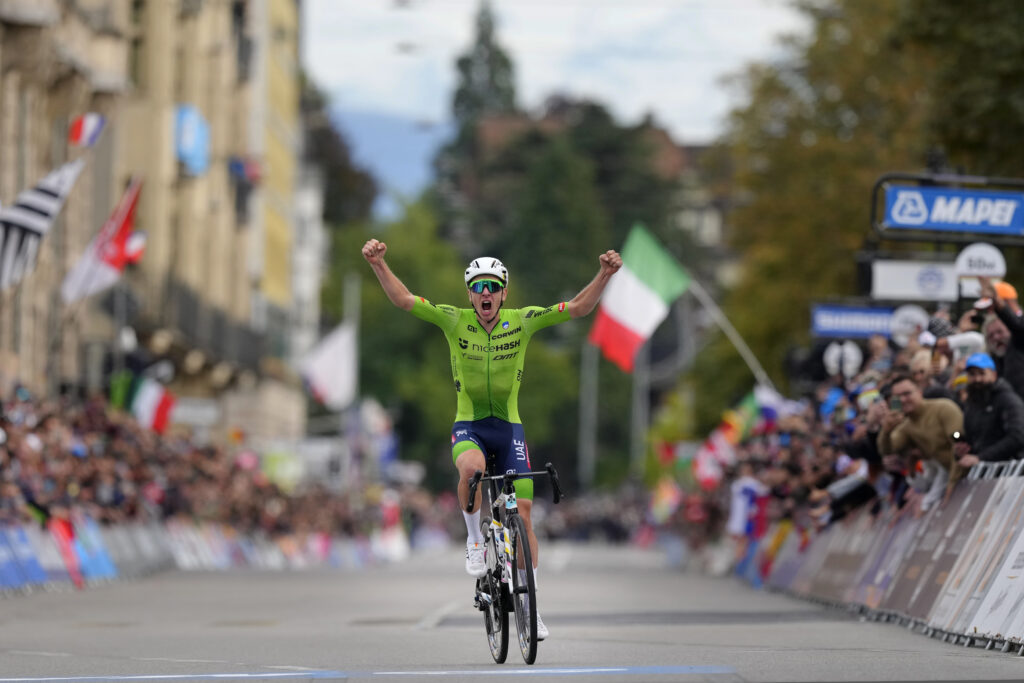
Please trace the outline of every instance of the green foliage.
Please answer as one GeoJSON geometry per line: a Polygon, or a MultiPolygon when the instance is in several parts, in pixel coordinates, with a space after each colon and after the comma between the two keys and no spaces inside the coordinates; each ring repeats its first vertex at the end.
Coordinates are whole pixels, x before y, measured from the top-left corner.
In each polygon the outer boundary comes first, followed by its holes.
{"type": "MultiPolygon", "coordinates": [[[[900,4],[841,1],[808,5],[813,25],[809,37],[791,40],[789,59],[774,65],[753,65],[736,82],[748,101],[732,113],[723,143],[729,171],[717,178],[718,191],[733,198],[735,205],[729,217],[732,245],[742,257],[742,279],[725,301],[725,311],[774,379],[782,384],[782,361],[790,347],[808,341],[810,305],[813,301],[856,294],[855,253],[869,235],[871,187],[880,174],[895,170],[915,170],[924,159],[927,141],[922,135],[929,100],[924,85],[928,64],[915,49],[889,39],[899,14],[900,4]]],[[[707,431],[717,423],[722,412],[746,392],[755,381],[727,340],[721,336],[702,354],[693,374],[705,399],[698,406],[699,429],[707,431]]]]}
{"type": "Polygon", "coordinates": [[[457,305],[468,305],[464,283],[461,276],[464,266],[452,248],[437,237],[437,219],[428,205],[422,202],[410,205],[402,219],[377,232],[365,224],[335,231],[330,271],[321,298],[325,314],[339,320],[343,313],[343,288],[346,275],[353,272],[362,275],[360,330],[360,387],[362,395],[376,397],[393,413],[401,439],[402,458],[419,460],[429,464],[432,478],[451,474],[446,470],[439,472],[435,466],[440,451],[447,449],[451,423],[455,410],[455,396],[448,359],[449,351],[441,333],[390,303],[360,252],[366,240],[374,236],[389,245],[385,260],[412,292],[432,300],[457,305]]]}
{"type": "Polygon", "coordinates": [[[494,16],[488,0],[483,1],[477,16],[475,40],[470,50],[457,59],[458,82],[453,99],[453,111],[459,142],[467,142],[475,135],[475,126],[483,115],[512,111],[516,109],[515,98],[514,68],[510,58],[496,41],[494,16]]]}
{"type": "Polygon", "coordinates": [[[306,136],[305,151],[308,161],[319,168],[324,182],[324,196],[323,219],[330,225],[342,225],[353,221],[366,220],[370,215],[378,191],[375,179],[365,170],[355,164],[347,142],[330,120],[329,104],[325,95],[308,79],[303,78],[302,86],[301,107],[306,136]]]}
{"type": "Polygon", "coordinates": [[[911,0],[904,3],[895,37],[903,44],[923,47],[934,65],[925,82],[931,94],[927,121],[936,140],[948,153],[952,164],[975,174],[1016,177],[1021,175],[1024,147],[1024,5],[1016,0],[989,0],[967,3],[954,0],[911,0]]]}

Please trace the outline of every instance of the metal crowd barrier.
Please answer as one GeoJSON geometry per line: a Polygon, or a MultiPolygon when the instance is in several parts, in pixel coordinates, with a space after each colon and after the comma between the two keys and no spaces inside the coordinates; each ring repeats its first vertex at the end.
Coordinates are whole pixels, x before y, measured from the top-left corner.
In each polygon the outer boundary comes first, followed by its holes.
{"type": "Polygon", "coordinates": [[[958,644],[1013,651],[1024,658],[1024,471],[1024,460],[977,464],[954,488],[948,500],[918,517],[890,506],[873,516],[867,505],[809,539],[783,525],[775,525],[761,540],[757,563],[767,588],[855,613],[869,620],[896,623],[925,635],[958,644]]]}

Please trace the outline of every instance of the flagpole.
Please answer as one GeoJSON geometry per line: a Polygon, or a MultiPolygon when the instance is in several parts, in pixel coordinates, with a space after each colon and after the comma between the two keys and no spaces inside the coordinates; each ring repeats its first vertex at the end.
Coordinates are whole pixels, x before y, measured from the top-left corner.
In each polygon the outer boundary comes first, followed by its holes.
{"type": "Polygon", "coordinates": [[[760,384],[764,385],[774,390],[775,388],[768,375],[758,361],[756,357],[719,307],[697,279],[691,279],[689,291],[691,291],[710,314],[718,325],[730,340],[760,384]]]}
{"type": "Polygon", "coordinates": [[[634,362],[632,402],[632,413],[630,437],[630,474],[638,480],[642,480],[645,470],[646,446],[646,433],[649,420],[650,354],[650,342],[646,340],[638,350],[634,362]]]}
{"type": "Polygon", "coordinates": [[[580,361],[579,420],[577,474],[580,490],[585,491],[592,489],[596,471],[599,354],[598,347],[584,340],[580,361]]]}

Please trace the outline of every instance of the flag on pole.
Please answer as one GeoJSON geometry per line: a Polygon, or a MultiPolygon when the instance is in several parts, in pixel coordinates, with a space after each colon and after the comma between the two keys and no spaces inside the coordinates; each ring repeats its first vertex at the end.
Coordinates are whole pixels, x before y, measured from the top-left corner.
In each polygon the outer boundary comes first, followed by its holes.
{"type": "Polygon", "coordinates": [[[357,342],[356,325],[349,322],[343,322],[324,338],[309,353],[302,362],[301,374],[309,386],[312,394],[321,403],[334,410],[342,410],[355,400],[357,372],[357,342]]]}
{"type": "Polygon", "coordinates": [[[136,374],[129,370],[123,370],[110,377],[110,405],[117,409],[126,409],[133,414],[141,426],[162,434],[170,423],[172,414],[176,403],[176,398],[163,384],[149,376],[136,374]]]}
{"type": "Polygon", "coordinates": [[[62,166],[48,175],[35,186],[20,193],[13,205],[0,209],[0,292],[18,283],[35,269],[40,243],[54,222],[84,165],[84,160],[78,159],[62,166]]]}
{"type": "Polygon", "coordinates": [[[117,282],[127,264],[136,262],[141,256],[144,238],[141,247],[132,230],[134,215],[141,187],[141,180],[133,179],[114,211],[73,268],[69,271],[62,284],[61,292],[64,303],[70,303],[111,287],[117,282]]]}
{"type": "Polygon", "coordinates": [[[140,425],[161,434],[165,431],[170,421],[170,416],[175,404],[175,397],[161,384],[152,378],[141,376],[135,385],[130,400],[130,408],[140,425]]]}
{"type": "Polygon", "coordinates": [[[89,147],[93,146],[98,139],[101,133],[105,123],[105,118],[100,114],[93,112],[89,112],[79,116],[74,119],[69,127],[68,138],[68,142],[73,146],[80,146],[89,147]]]}
{"type": "Polygon", "coordinates": [[[590,342],[601,348],[604,355],[626,372],[632,372],[637,351],[667,316],[670,306],[689,286],[690,276],[647,230],[638,225],[631,230],[622,252],[623,266],[610,280],[602,298],[595,322],[589,334],[590,342]]]}

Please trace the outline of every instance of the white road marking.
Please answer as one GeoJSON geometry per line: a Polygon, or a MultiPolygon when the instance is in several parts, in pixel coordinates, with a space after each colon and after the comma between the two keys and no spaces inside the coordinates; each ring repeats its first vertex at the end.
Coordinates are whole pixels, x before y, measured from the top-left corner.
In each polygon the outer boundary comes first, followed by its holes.
{"type": "Polygon", "coordinates": [[[443,619],[458,609],[464,602],[460,600],[454,600],[449,602],[423,617],[414,627],[419,630],[436,628],[443,619]]]}

